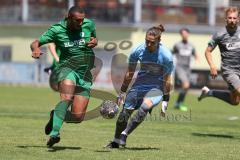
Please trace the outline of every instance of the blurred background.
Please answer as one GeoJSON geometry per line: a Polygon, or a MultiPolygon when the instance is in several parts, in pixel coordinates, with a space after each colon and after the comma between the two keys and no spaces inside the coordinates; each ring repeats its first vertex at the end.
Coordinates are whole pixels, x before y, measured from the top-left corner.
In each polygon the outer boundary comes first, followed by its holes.
{"type": "MultiPolygon", "coordinates": [[[[100,73],[95,82],[95,87],[112,89],[111,63],[118,64],[116,63],[127,65],[120,60],[111,61],[114,55],[123,54],[128,55],[133,47],[144,41],[146,29],[150,27],[162,23],[165,27],[166,31],[162,36],[162,42],[171,49],[176,41],[180,41],[179,29],[183,27],[189,28],[191,32],[190,40],[195,46],[201,61],[192,63],[193,72],[191,79],[192,88],[199,88],[205,85],[216,88],[226,88],[226,85],[220,77],[215,80],[210,79],[208,73],[208,67],[204,55],[204,51],[211,36],[218,28],[224,26],[224,9],[229,6],[240,6],[240,0],[143,0],[9,0],[0,2],[0,84],[6,84],[23,85],[27,84],[34,85],[47,86],[49,75],[43,72],[44,68],[51,65],[52,57],[46,46],[42,47],[43,52],[48,53],[43,55],[38,61],[31,58],[30,43],[41,35],[50,25],[59,21],[66,15],[68,8],[74,5],[85,7],[87,18],[93,19],[96,24],[97,34],[99,40],[99,44],[95,49],[96,56],[100,58],[103,62],[103,66],[100,73]],[[115,44],[111,51],[103,49],[110,43],[115,44]],[[123,48],[124,44],[129,46],[123,48]],[[131,43],[124,43],[127,41],[131,43]]],[[[217,48],[214,52],[214,59],[216,64],[220,67],[220,54],[217,48]]]]}

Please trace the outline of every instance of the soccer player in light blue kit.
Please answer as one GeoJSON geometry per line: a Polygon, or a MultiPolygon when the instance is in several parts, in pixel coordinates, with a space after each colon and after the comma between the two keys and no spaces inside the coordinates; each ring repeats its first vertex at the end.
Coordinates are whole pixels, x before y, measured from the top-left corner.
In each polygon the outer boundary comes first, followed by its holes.
{"type": "Polygon", "coordinates": [[[121,88],[121,91],[118,97],[118,103],[125,101],[123,107],[123,109],[119,115],[116,125],[115,135],[113,141],[109,143],[106,147],[109,148],[119,148],[119,145],[125,146],[127,137],[137,126],[143,122],[149,111],[150,113],[154,106],[158,105],[162,101],[161,115],[164,116],[167,108],[170,95],[169,96],[171,85],[171,76],[173,69],[173,64],[172,55],[169,49],[167,49],[164,45],[160,43],[161,38],[161,34],[164,30],[164,26],[160,25],[158,26],[149,28],[146,33],[145,42],[141,44],[133,50],[129,58],[129,64],[127,73],[125,75],[124,81],[121,88]],[[125,100],[125,94],[132,79],[138,62],[140,62],[140,69],[138,73],[137,77],[134,83],[130,89],[129,89],[125,100]],[[130,117],[134,110],[137,110],[135,115],[129,120],[130,117]]]}

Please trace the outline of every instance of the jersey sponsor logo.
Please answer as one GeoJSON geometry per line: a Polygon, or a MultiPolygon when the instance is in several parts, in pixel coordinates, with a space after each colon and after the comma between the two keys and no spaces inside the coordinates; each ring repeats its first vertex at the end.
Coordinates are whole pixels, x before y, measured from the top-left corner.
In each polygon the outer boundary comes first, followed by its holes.
{"type": "Polygon", "coordinates": [[[64,43],[64,47],[67,47],[65,48],[70,47],[77,46],[81,48],[82,47],[84,47],[86,43],[85,39],[83,39],[85,37],[85,33],[83,32],[80,33],[82,39],[76,40],[68,42],[66,42],[64,43]]]}
{"type": "Polygon", "coordinates": [[[226,47],[228,50],[232,50],[240,48],[240,42],[233,42],[231,43],[226,43],[226,47]]]}
{"type": "Polygon", "coordinates": [[[64,47],[68,48],[69,47],[77,46],[80,47],[84,47],[86,43],[84,39],[80,39],[78,40],[67,42],[64,43],[64,47]]]}
{"type": "Polygon", "coordinates": [[[192,50],[192,48],[183,48],[185,49],[180,49],[179,52],[180,55],[185,56],[191,56],[192,50]]]}

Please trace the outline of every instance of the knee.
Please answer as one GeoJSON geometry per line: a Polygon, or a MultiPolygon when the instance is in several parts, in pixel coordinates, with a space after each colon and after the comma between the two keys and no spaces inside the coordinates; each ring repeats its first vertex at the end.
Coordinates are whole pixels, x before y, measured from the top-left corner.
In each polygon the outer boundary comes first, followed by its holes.
{"type": "Polygon", "coordinates": [[[82,114],[73,114],[73,116],[75,123],[80,123],[84,120],[85,114],[86,113],[82,114]]]}
{"type": "Polygon", "coordinates": [[[184,90],[188,90],[190,86],[190,83],[188,82],[183,82],[182,87],[184,90]]]}
{"type": "Polygon", "coordinates": [[[68,101],[72,101],[73,99],[73,95],[65,94],[61,94],[60,96],[61,100],[68,101]]]}
{"type": "Polygon", "coordinates": [[[141,106],[144,110],[148,110],[151,109],[152,105],[153,107],[153,102],[148,98],[144,98],[143,103],[141,106]]]}
{"type": "Polygon", "coordinates": [[[75,87],[76,88],[72,81],[68,80],[64,80],[61,82],[60,83],[58,87],[58,91],[60,92],[61,96],[61,98],[70,99],[72,99],[75,91],[75,87]]]}

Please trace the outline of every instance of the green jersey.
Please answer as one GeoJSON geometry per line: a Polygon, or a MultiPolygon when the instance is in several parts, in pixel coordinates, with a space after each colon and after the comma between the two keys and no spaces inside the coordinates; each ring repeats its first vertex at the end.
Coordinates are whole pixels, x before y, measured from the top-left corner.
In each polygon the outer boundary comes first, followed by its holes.
{"type": "Polygon", "coordinates": [[[79,71],[88,70],[92,69],[94,60],[94,53],[92,49],[92,48],[87,47],[87,43],[90,41],[90,37],[96,37],[96,32],[94,23],[90,19],[84,18],[81,28],[81,29],[73,31],[69,30],[67,27],[67,20],[65,19],[56,24],[52,25],[39,39],[40,45],[53,42],[59,50],[61,54],[60,56],[60,60],[59,62],[60,66],[66,64],[71,66],[70,68],[74,69],[75,71],[79,71]]]}
{"type": "MultiPolygon", "coordinates": [[[[50,80],[51,84],[56,85],[63,80],[67,79],[73,81],[75,85],[80,87],[80,89],[75,89],[80,93],[74,93],[82,95],[89,92],[92,85],[92,76],[90,71],[94,65],[94,61],[95,57],[92,48],[87,47],[87,43],[90,41],[90,37],[96,37],[95,25],[90,19],[84,18],[83,22],[79,30],[69,30],[67,27],[67,20],[65,19],[56,24],[52,25],[39,39],[40,46],[47,43],[53,43],[56,45],[56,49],[58,49],[60,53],[60,59],[59,64],[51,75],[50,80]],[[84,92],[82,88],[86,90],[84,92]]],[[[89,96],[89,94],[86,95],[89,96]]]]}

